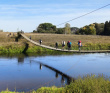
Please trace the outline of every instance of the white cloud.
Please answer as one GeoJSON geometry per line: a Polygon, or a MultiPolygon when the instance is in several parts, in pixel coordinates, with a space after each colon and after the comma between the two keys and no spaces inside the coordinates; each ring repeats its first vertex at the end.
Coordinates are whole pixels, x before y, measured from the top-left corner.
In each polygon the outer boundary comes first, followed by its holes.
{"type": "MultiPolygon", "coordinates": [[[[46,5],[42,6],[38,5],[24,5],[20,4],[18,5],[0,5],[0,21],[1,19],[0,25],[0,29],[2,29],[6,31],[17,31],[17,28],[24,30],[26,32],[32,32],[40,23],[49,22],[55,25],[59,25],[59,24],[70,20],[78,17],[85,14],[90,12],[94,10],[93,8],[92,10],[92,4],[91,7],[87,4],[83,5],[78,6],[78,4],[66,4],[58,5],[60,4],[50,5],[46,5]],[[87,5],[86,7],[83,6],[87,5]],[[88,7],[89,6],[89,7],[90,8],[86,8],[88,7]],[[83,8],[81,7],[85,7],[83,8]]],[[[109,8],[105,8],[100,10],[99,10],[95,12],[80,18],[76,20],[71,21],[69,22],[71,26],[81,27],[95,22],[104,22],[108,20],[110,20],[110,15],[109,8]]],[[[62,24],[62,25],[58,27],[64,27],[64,24],[62,24]]]]}

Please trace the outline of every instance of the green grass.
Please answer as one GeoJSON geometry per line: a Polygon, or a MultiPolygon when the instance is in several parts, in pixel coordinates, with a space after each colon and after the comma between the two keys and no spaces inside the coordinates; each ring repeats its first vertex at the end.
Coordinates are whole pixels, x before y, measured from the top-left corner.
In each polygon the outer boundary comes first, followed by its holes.
{"type": "Polygon", "coordinates": [[[76,80],[76,81],[65,87],[66,92],[73,93],[110,93],[110,83],[109,79],[107,79],[104,77],[103,76],[95,77],[95,75],[91,76],[89,76],[82,78],[84,79],[80,78],[76,80]]]}
{"type": "MultiPolygon", "coordinates": [[[[66,85],[65,87],[61,87],[59,88],[54,86],[52,87],[43,87],[39,88],[36,92],[35,90],[31,91],[31,93],[110,93],[110,83],[109,78],[105,77],[102,75],[98,76],[92,75],[88,75],[82,78],[80,77],[73,82],[70,83],[70,85],[66,85]]],[[[0,92],[3,93],[18,93],[16,92],[12,92],[8,90],[0,92]]]]}
{"type": "MultiPolygon", "coordinates": [[[[28,37],[31,36],[33,41],[39,42],[39,39],[42,39],[43,42],[41,43],[48,46],[55,47],[55,43],[58,42],[59,46],[58,48],[62,48],[61,42],[63,41],[68,42],[66,41],[70,41],[72,42],[72,46],[71,49],[74,50],[78,50],[78,44],[77,46],[78,40],[81,40],[82,41],[82,45],[81,50],[110,50],[110,36],[104,36],[88,35],[72,35],[56,34],[42,34],[30,33],[26,33],[24,34],[28,37]]],[[[35,53],[50,52],[55,52],[55,51],[39,47],[34,45],[23,38],[21,38],[20,37],[19,42],[15,42],[16,32],[14,37],[12,33],[12,36],[8,37],[7,36],[8,32],[0,32],[0,54],[7,53],[22,53],[22,52],[25,48],[25,43],[28,43],[29,45],[29,47],[27,51],[25,52],[29,53],[33,53],[31,52],[35,53]]],[[[67,46],[67,45],[63,48],[68,49],[67,46]]]]}
{"type": "Polygon", "coordinates": [[[109,79],[104,78],[106,77],[100,76],[96,77],[95,75],[89,76],[89,75],[83,78],[79,78],[73,82],[69,85],[65,86],[67,87],[58,88],[54,87],[56,88],[52,87],[48,88],[48,86],[46,89],[46,87],[38,89],[36,92],[37,93],[110,93],[110,83],[109,79]]]}
{"type": "MultiPolygon", "coordinates": [[[[0,47],[0,54],[9,54],[9,53],[11,54],[14,53],[12,54],[17,53],[22,53],[25,48],[25,44],[20,45],[16,45],[12,44],[13,45],[1,46],[0,47]]],[[[96,44],[88,43],[86,44],[84,45],[86,46],[82,46],[81,49],[82,50],[110,50],[110,44],[96,44]]],[[[55,53],[59,51],[56,51],[48,49],[33,45],[29,44],[29,46],[26,52],[27,53],[45,53],[49,54],[50,53],[55,52],[55,53]]],[[[78,46],[72,46],[72,48],[70,49],[74,50],[78,50],[78,46]]],[[[66,45],[64,48],[67,49],[68,49],[66,45]]],[[[62,48],[60,44],[59,48],[62,48]]]]}

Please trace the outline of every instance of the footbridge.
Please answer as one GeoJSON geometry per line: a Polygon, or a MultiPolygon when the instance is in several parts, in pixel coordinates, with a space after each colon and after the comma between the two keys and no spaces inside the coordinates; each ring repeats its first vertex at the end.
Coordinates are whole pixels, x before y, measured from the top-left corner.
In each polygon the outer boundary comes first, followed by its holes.
{"type": "Polygon", "coordinates": [[[58,51],[67,52],[81,53],[103,53],[110,52],[110,50],[80,50],[82,51],[76,50],[70,50],[64,49],[64,50],[57,48],[56,50],[56,48],[44,45],[41,44],[41,45],[38,43],[30,39],[25,35],[21,33],[20,34],[20,35],[30,42],[34,44],[35,45],[45,48],[58,51]]]}

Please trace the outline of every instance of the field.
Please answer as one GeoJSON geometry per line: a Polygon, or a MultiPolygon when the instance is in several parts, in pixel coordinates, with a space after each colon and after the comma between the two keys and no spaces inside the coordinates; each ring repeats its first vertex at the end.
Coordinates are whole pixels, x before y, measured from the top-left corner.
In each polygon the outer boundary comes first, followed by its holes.
{"type": "MultiPolygon", "coordinates": [[[[63,42],[64,40],[67,44],[67,41],[71,41],[72,45],[72,49],[78,49],[78,45],[77,45],[79,40],[83,41],[82,42],[83,48],[81,49],[86,50],[109,50],[110,48],[110,36],[106,36],[92,35],[72,35],[66,34],[68,35],[62,34],[45,34],[31,33],[25,33],[25,35],[29,37],[30,35],[32,39],[33,40],[37,42],[39,42],[39,39],[42,39],[43,42],[41,42],[45,45],[54,47],[56,42],[58,42],[60,49],[61,47],[62,40],[63,42]]],[[[66,46],[65,48],[67,48],[66,46]]]]}
{"type": "Polygon", "coordinates": [[[9,32],[0,32],[0,46],[4,46],[17,45],[21,45],[23,42],[24,41],[26,40],[22,40],[19,42],[15,42],[15,38],[17,35],[17,33],[13,32],[15,33],[9,32]],[[8,34],[12,33],[11,34],[11,35],[8,34]]]}
{"type": "Polygon", "coordinates": [[[76,45],[77,44],[79,40],[81,40],[83,45],[85,45],[87,43],[92,43],[96,44],[99,43],[103,44],[110,43],[110,36],[106,36],[92,35],[70,35],[66,34],[68,35],[62,34],[42,34],[28,33],[24,34],[29,37],[30,35],[34,41],[39,41],[39,39],[42,39],[43,43],[43,44],[47,45],[51,45],[52,43],[52,45],[56,43],[54,42],[58,42],[60,45],[62,41],[68,42],[66,41],[71,41],[73,45],[76,45]]]}
{"type": "MultiPolygon", "coordinates": [[[[62,34],[47,34],[31,33],[23,33],[28,37],[30,37],[31,35],[32,40],[37,41],[35,42],[39,42],[39,38],[40,39],[44,42],[41,43],[48,46],[50,46],[54,47],[56,42],[58,42],[59,46],[60,49],[61,47],[61,42],[64,41],[67,43],[67,41],[71,41],[72,45],[72,49],[78,49],[78,48],[77,44],[79,40],[81,40],[83,47],[82,49],[85,50],[109,50],[110,48],[110,36],[106,36],[92,35],[72,35],[66,34],[68,35],[62,34]]],[[[15,45],[24,46],[24,42],[28,42],[30,46],[32,46],[34,45],[24,39],[23,38],[19,39],[19,42],[15,42],[15,38],[17,35],[15,32],[13,36],[13,32],[9,37],[8,34],[10,33],[6,32],[0,32],[0,46],[6,46],[15,45]]],[[[65,48],[67,48],[66,46],[65,48]]]]}

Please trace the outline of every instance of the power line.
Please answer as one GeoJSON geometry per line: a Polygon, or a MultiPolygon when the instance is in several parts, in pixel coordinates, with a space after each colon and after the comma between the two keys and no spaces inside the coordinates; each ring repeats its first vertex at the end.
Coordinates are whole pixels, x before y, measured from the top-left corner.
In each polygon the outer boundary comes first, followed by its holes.
{"type": "Polygon", "coordinates": [[[110,4],[108,4],[106,5],[101,7],[92,11],[82,15],[78,17],[72,19],[68,21],[62,23],[56,26],[58,26],[66,23],[77,19],[87,15],[99,10],[106,7],[110,5],[110,4]]]}

